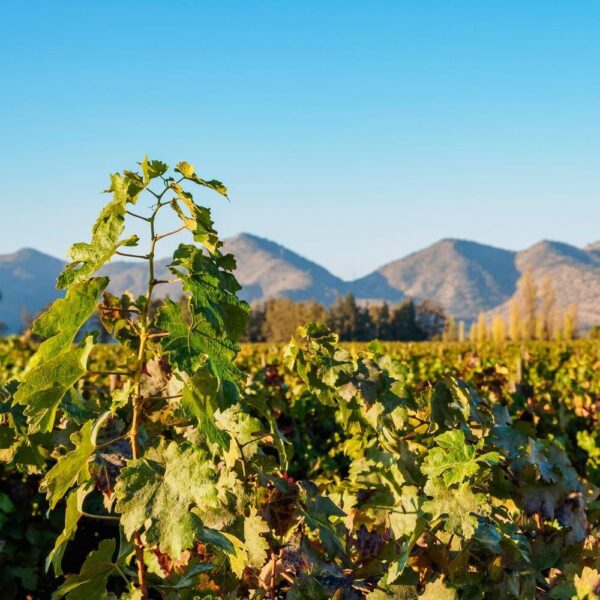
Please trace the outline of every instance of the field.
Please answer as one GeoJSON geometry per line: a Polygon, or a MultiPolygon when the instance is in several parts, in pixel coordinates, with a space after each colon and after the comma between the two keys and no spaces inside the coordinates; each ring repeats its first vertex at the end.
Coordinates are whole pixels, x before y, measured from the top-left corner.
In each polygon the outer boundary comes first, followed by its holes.
{"type": "MultiPolygon", "coordinates": [[[[277,576],[275,586],[293,597],[380,597],[370,582],[379,581],[390,597],[417,597],[417,593],[444,593],[446,584],[462,597],[520,597],[585,598],[597,581],[600,510],[596,492],[600,482],[600,346],[597,341],[577,341],[569,344],[543,343],[488,345],[429,343],[389,343],[372,353],[367,344],[344,344],[354,363],[382,353],[398,363],[385,369],[401,387],[394,390],[414,412],[396,419],[396,430],[419,432],[418,424],[427,421],[414,443],[423,449],[443,428],[425,408],[441,381],[463,380],[475,389],[480,406],[472,412],[501,408],[514,427],[535,441],[535,451],[511,457],[509,447],[495,442],[509,466],[490,463],[487,480],[481,474],[464,476],[471,485],[497,497],[488,499],[473,523],[463,522],[460,512],[467,509],[459,504],[452,526],[443,514],[424,527],[410,517],[403,504],[419,505],[419,493],[407,500],[407,492],[390,493],[388,458],[405,451],[392,436],[375,451],[372,442],[385,427],[369,431],[344,424],[345,416],[320,394],[330,393],[290,366],[283,345],[243,344],[236,363],[248,376],[245,392],[249,403],[269,403],[277,430],[290,445],[285,451],[289,481],[312,480],[332,503],[328,525],[313,524],[325,574],[311,565],[290,567],[284,577],[277,576]],[[388,585],[391,545],[417,526],[420,536],[402,547],[407,563],[396,583],[388,585]],[[297,596],[289,592],[310,572],[316,575],[310,589],[297,596]],[[522,478],[510,487],[503,475],[522,478]],[[560,455],[547,455],[549,444],[559,449],[560,455]],[[403,507],[400,519],[392,511],[394,505],[403,507]],[[567,456],[574,470],[566,472],[567,456]]],[[[64,524],[64,506],[60,503],[47,520],[48,504],[38,489],[39,475],[19,472],[5,465],[0,496],[0,524],[4,545],[0,560],[0,574],[8,597],[47,597],[56,584],[53,577],[45,573],[44,562],[64,524]]],[[[83,557],[97,546],[97,538],[116,534],[116,527],[109,521],[83,520],[63,559],[63,572],[78,571],[83,557]]],[[[3,382],[19,376],[37,345],[26,338],[11,338],[0,341],[0,371],[3,382]]],[[[264,520],[281,534],[294,520],[294,492],[276,487],[270,493],[290,498],[270,498],[261,510],[264,520]]],[[[117,347],[105,345],[94,348],[88,365],[91,371],[107,371],[122,361],[117,347]]],[[[84,398],[107,397],[121,384],[119,376],[97,376],[79,390],[84,398]]],[[[236,593],[252,589],[251,575],[260,578],[263,567],[258,561],[246,568],[236,593]]],[[[364,389],[365,399],[371,392],[375,403],[392,389],[378,377],[375,390],[364,389]]],[[[395,485],[415,491],[405,474],[395,473],[395,485]]],[[[480,438],[486,425],[471,423],[466,431],[480,438]]],[[[278,445],[265,435],[262,451],[268,455],[278,445]]],[[[156,568],[173,576],[173,566],[159,560],[156,568]]],[[[97,497],[88,512],[102,513],[101,501],[97,497]]],[[[43,472],[48,468],[44,461],[25,470],[43,472]]],[[[2,436],[4,460],[10,455],[10,446],[2,436]]],[[[97,491],[107,484],[96,474],[97,491]]],[[[214,590],[197,597],[220,597],[214,590]]],[[[278,546],[290,552],[291,540],[278,546]]],[[[450,408],[443,419],[455,420],[450,408]]],[[[202,582],[209,588],[210,576],[203,576],[202,582]]]]}

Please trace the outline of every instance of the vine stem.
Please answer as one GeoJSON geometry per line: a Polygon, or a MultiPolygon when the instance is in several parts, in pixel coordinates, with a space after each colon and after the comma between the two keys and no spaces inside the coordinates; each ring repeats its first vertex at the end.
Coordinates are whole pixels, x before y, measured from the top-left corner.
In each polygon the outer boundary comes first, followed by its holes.
{"type": "MultiPolygon", "coordinates": [[[[149,252],[143,258],[148,259],[148,285],[145,305],[139,316],[140,324],[140,342],[135,373],[134,386],[133,409],[131,428],[129,433],[133,460],[139,459],[140,452],[138,435],[141,416],[143,398],[141,392],[141,386],[147,342],[150,336],[149,331],[149,314],[152,294],[155,283],[155,273],[154,256],[156,243],[160,239],[155,230],[155,221],[158,211],[167,203],[161,203],[162,196],[170,188],[166,188],[160,195],[153,194],[158,199],[151,216],[147,219],[150,226],[150,236],[151,240],[149,252]]],[[[139,530],[133,533],[138,581],[143,600],[148,600],[147,579],[144,561],[144,547],[139,530]]]]}

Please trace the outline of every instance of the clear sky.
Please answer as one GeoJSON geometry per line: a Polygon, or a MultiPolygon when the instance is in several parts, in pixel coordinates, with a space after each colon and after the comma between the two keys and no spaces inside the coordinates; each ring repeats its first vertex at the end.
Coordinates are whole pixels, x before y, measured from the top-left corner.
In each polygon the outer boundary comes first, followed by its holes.
{"type": "Polygon", "coordinates": [[[244,230],[279,242],[350,279],[445,237],[461,237],[519,250],[545,237],[581,245],[600,239],[600,1],[439,1],[341,2],[61,1],[5,1],[1,3],[0,64],[0,254],[28,245],[61,257],[72,241],[88,240],[89,230],[101,206],[109,172],[133,167],[146,154],[172,163],[188,159],[204,177],[222,179],[231,190],[231,204],[209,196],[220,233],[229,236],[244,230]]]}

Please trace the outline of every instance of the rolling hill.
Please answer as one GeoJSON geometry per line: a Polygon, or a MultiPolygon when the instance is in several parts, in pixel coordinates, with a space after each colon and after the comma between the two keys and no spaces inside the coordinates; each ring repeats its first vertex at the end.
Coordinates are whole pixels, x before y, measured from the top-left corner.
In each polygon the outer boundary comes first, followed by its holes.
{"type": "MultiPolygon", "coordinates": [[[[241,295],[250,302],[262,301],[269,298],[286,297],[297,301],[314,299],[326,305],[332,304],[338,294],[353,293],[360,302],[397,302],[408,297],[418,300],[433,299],[441,303],[449,313],[460,319],[471,320],[480,312],[505,312],[524,271],[530,268],[539,282],[547,274],[555,281],[558,305],[565,307],[573,301],[578,306],[580,323],[585,327],[600,323],[600,241],[581,248],[555,241],[542,241],[520,252],[516,252],[466,240],[444,239],[420,251],[386,264],[367,276],[350,282],[340,279],[322,267],[277,243],[251,234],[244,233],[225,240],[225,251],[235,254],[238,265],[236,275],[243,287],[241,295]]],[[[6,323],[10,332],[20,331],[24,316],[37,313],[61,294],[54,288],[54,282],[63,265],[63,261],[26,247],[12,254],[0,256],[0,322],[6,323]]],[[[136,294],[143,293],[146,287],[143,263],[129,261],[113,261],[102,270],[111,277],[111,292],[118,293],[128,289],[136,294]]],[[[172,284],[157,287],[157,294],[175,297],[180,294],[180,289],[172,284]]],[[[168,277],[168,258],[157,261],[157,278],[168,277]]]]}

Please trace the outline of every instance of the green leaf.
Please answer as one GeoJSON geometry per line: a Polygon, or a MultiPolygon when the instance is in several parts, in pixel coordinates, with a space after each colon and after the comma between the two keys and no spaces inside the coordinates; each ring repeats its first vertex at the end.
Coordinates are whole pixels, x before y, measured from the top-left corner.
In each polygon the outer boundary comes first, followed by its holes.
{"type": "Polygon", "coordinates": [[[185,225],[193,234],[193,240],[204,245],[210,253],[214,254],[223,244],[220,242],[211,217],[211,212],[209,208],[200,206],[195,203],[191,194],[183,189],[179,184],[174,182],[170,186],[176,193],[179,199],[189,210],[190,216],[186,216],[179,203],[175,199],[171,204],[173,209],[185,225]]]}
{"type": "Polygon", "coordinates": [[[248,553],[245,544],[232,534],[224,532],[221,534],[231,543],[233,550],[226,552],[233,572],[238,577],[242,577],[244,570],[248,563],[248,553]]]}
{"type": "Polygon", "coordinates": [[[159,177],[163,175],[167,172],[168,166],[164,162],[155,160],[149,161],[147,154],[143,160],[140,164],[144,178],[144,182],[147,184],[153,179],[159,177]]]}
{"type": "Polygon", "coordinates": [[[447,486],[440,477],[427,482],[424,489],[425,494],[434,498],[423,503],[423,511],[431,515],[433,520],[443,517],[444,529],[450,533],[456,533],[469,540],[473,535],[478,525],[478,518],[474,515],[487,515],[490,511],[490,507],[486,502],[486,496],[482,494],[475,494],[467,483],[462,483],[456,488],[447,486]]]}
{"type": "Polygon", "coordinates": [[[480,467],[479,463],[493,464],[502,460],[502,455],[496,452],[490,452],[476,457],[476,450],[480,448],[482,444],[472,445],[467,444],[463,430],[450,430],[434,438],[437,446],[430,449],[421,467],[421,471],[430,477],[442,476],[446,485],[461,482],[468,477],[477,473],[480,467]]]}
{"type": "Polygon", "coordinates": [[[172,441],[167,447],[148,453],[146,457],[128,462],[119,475],[115,487],[116,503],[115,510],[122,514],[121,522],[128,539],[137,531],[144,531],[145,542],[150,546],[157,546],[171,557],[179,557],[181,552],[192,547],[197,539],[203,539],[204,525],[222,522],[224,510],[219,497],[218,482],[218,473],[212,459],[206,451],[189,443],[179,445],[172,441]]]}
{"type": "Polygon", "coordinates": [[[230,270],[233,266],[227,256],[203,254],[201,250],[193,246],[183,244],[175,251],[171,271],[181,279],[185,291],[190,294],[188,312],[191,318],[187,318],[180,304],[166,299],[158,312],[155,322],[158,327],[166,331],[168,335],[161,339],[161,344],[171,361],[181,370],[191,375],[208,360],[213,375],[220,380],[223,393],[230,405],[238,399],[237,387],[242,375],[233,362],[238,350],[235,341],[245,330],[249,309],[247,303],[238,299],[236,295],[240,287],[230,270]]]}
{"type": "Polygon", "coordinates": [[[226,336],[234,341],[244,333],[248,317],[249,307],[247,303],[239,299],[236,294],[240,291],[241,287],[231,272],[235,267],[235,262],[229,261],[230,255],[205,255],[202,250],[191,245],[181,244],[174,253],[172,265],[169,269],[181,279],[184,290],[191,295],[191,306],[195,317],[201,317],[212,330],[215,336],[226,336]]]}
{"type": "Polygon", "coordinates": [[[427,600],[456,600],[458,597],[457,591],[449,586],[441,579],[437,579],[436,581],[428,583],[425,588],[424,593],[418,597],[427,600]]]}
{"type": "Polygon", "coordinates": [[[126,206],[127,202],[133,202],[140,190],[138,186],[131,189],[131,178],[120,174],[111,175],[111,186],[108,190],[113,193],[113,199],[103,209],[92,230],[92,237],[91,242],[87,243],[80,242],[73,245],[68,254],[72,261],[58,277],[57,287],[63,289],[87,279],[108,261],[114,254],[120,245],[131,245],[135,240],[131,238],[120,243],[120,238],[124,230],[126,206]]]}
{"type": "Polygon", "coordinates": [[[99,296],[109,283],[108,277],[100,277],[88,280],[75,285],[68,290],[65,297],[57,300],[33,323],[32,332],[47,339],[40,346],[28,365],[29,370],[62,353],[70,348],[78,332],[95,310],[99,296]]]}
{"type": "Polygon", "coordinates": [[[79,431],[72,434],[70,439],[75,448],[61,457],[45,476],[40,485],[40,490],[45,491],[51,508],[55,507],[57,503],[75,483],[81,477],[82,482],[89,480],[90,476],[87,466],[89,459],[96,449],[97,435],[111,413],[107,411],[95,421],[87,421],[79,431]]]}
{"type": "Polygon", "coordinates": [[[53,428],[57,410],[60,403],[67,392],[86,372],[87,359],[93,346],[92,338],[88,337],[85,341],[76,348],[63,353],[42,363],[27,373],[14,396],[14,402],[26,406],[25,412],[29,426],[29,434],[40,432],[50,432],[53,428]]]}
{"type": "Polygon", "coordinates": [[[56,540],[53,548],[46,560],[46,570],[49,569],[51,563],[56,575],[62,575],[62,569],[61,565],[63,556],[69,541],[74,537],[81,514],[84,499],[93,489],[93,485],[86,483],[70,493],[66,501],[65,518],[65,525],[63,530],[56,540]]]}
{"type": "Polygon", "coordinates": [[[68,575],[65,581],[52,596],[52,600],[58,600],[66,596],[71,600],[90,600],[91,598],[104,600],[109,598],[106,588],[109,577],[117,572],[112,559],[115,549],[116,543],[114,539],[106,539],[101,541],[97,550],[91,552],[86,558],[78,575],[68,575]]]}
{"type": "Polygon", "coordinates": [[[400,579],[409,560],[411,552],[415,544],[425,529],[427,524],[425,520],[421,517],[418,517],[415,523],[415,526],[409,538],[403,542],[402,549],[398,557],[390,566],[387,573],[386,578],[387,583],[391,585],[395,583],[400,579]]]}
{"type": "Polygon", "coordinates": [[[227,189],[220,181],[214,180],[210,180],[206,181],[200,178],[196,175],[194,166],[186,162],[181,162],[176,165],[175,171],[180,173],[184,178],[211,189],[226,197],[227,197],[227,189]]]}
{"type": "Polygon", "coordinates": [[[256,507],[251,509],[250,515],[244,518],[244,540],[248,553],[248,561],[249,565],[257,569],[261,569],[267,560],[268,556],[269,545],[265,537],[270,531],[270,527],[262,517],[257,512],[256,507]]]}
{"type": "Polygon", "coordinates": [[[259,439],[258,438],[261,432],[261,421],[242,411],[240,405],[234,405],[228,409],[215,415],[216,424],[220,430],[225,432],[236,440],[238,444],[230,444],[228,451],[223,453],[223,457],[228,468],[233,468],[235,461],[242,458],[242,450],[244,459],[248,460],[252,459],[258,450],[259,439]]]}
{"type": "Polygon", "coordinates": [[[123,408],[129,404],[131,395],[133,389],[133,385],[131,381],[127,380],[122,387],[114,390],[111,395],[111,411],[114,415],[119,409],[123,408]]]}
{"type": "Polygon", "coordinates": [[[219,379],[210,373],[209,369],[205,367],[200,367],[192,378],[188,378],[184,387],[181,402],[183,410],[187,416],[191,416],[197,418],[199,431],[205,434],[211,444],[216,444],[225,451],[229,450],[230,436],[216,425],[214,418],[214,412],[222,402],[218,402],[221,390],[219,379]]]}
{"type": "Polygon", "coordinates": [[[212,373],[219,381],[221,387],[224,381],[230,382],[234,387],[226,387],[220,391],[228,393],[229,403],[235,402],[237,398],[237,384],[241,377],[240,373],[233,363],[238,349],[237,345],[224,336],[216,337],[211,329],[202,319],[197,323],[187,323],[179,303],[166,299],[158,312],[155,322],[158,327],[169,333],[161,339],[161,344],[171,363],[187,373],[192,374],[203,365],[208,356],[212,373]]]}
{"type": "Polygon", "coordinates": [[[306,494],[304,503],[305,507],[304,516],[306,523],[310,529],[318,531],[321,541],[329,554],[338,554],[343,555],[345,551],[344,546],[329,517],[345,517],[346,513],[334,504],[330,498],[318,494],[318,490],[312,482],[303,481],[300,485],[306,494]]]}

